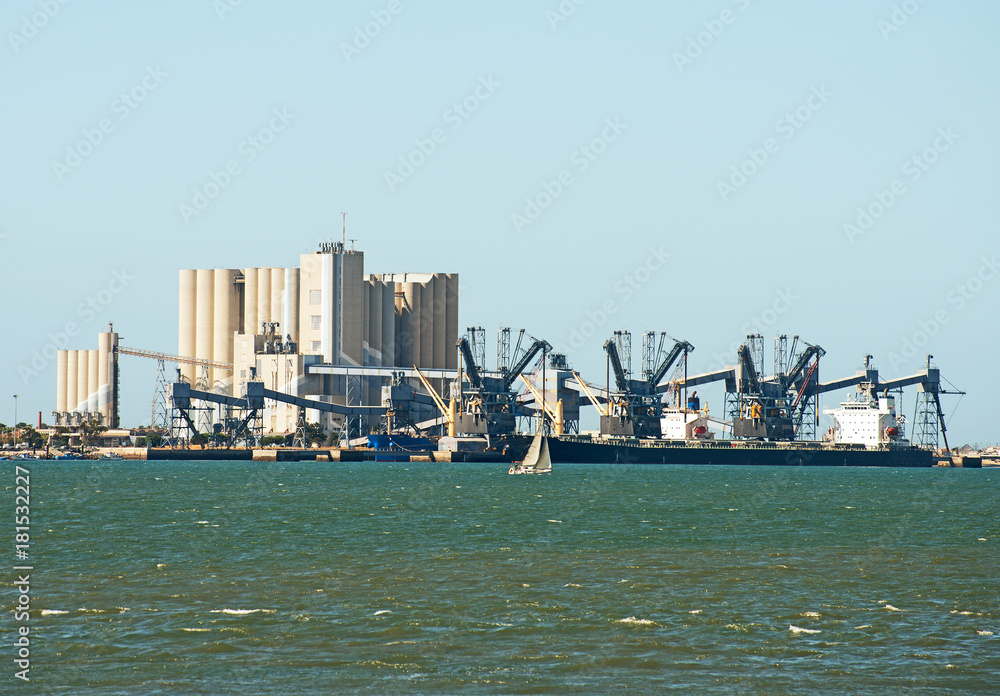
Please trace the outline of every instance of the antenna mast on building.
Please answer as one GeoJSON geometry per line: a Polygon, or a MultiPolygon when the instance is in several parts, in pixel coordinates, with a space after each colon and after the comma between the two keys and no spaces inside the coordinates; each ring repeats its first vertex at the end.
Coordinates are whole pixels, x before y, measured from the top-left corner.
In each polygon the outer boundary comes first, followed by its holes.
{"type": "Polygon", "coordinates": [[[346,240],[347,242],[346,233],[346,218],[347,212],[342,212],[343,220],[343,233],[342,248],[346,248],[346,240]]]}

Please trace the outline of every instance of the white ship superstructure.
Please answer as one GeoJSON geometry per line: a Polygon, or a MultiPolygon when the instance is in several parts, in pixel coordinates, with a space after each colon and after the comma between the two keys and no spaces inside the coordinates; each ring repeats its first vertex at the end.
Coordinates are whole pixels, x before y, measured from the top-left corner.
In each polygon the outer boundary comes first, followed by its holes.
{"type": "Polygon", "coordinates": [[[841,403],[840,408],[824,410],[825,414],[833,417],[834,425],[828,437],[835,443],[864,445],[868,448],[882,448],[888,446],[908,446],[909,442],[904,437],[906,418],[901,415],[897,416],[895,408],[895,397],[885,392],[880,396],[873,393],[873,384],[865,383],[858,386],[859,398],[841,403]]]}
{"type": "Polygon", "coordinates": [[[714,434],[709,431],[707,411],[677,408],[664,408],[661,417],[661,438],[673,440],[698,439],[714,439],[714,434]]]}

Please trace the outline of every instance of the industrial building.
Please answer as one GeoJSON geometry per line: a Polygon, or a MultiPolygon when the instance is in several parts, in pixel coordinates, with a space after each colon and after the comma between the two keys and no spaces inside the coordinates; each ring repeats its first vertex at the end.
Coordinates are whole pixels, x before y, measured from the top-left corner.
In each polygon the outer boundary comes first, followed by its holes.
{"type": "MultiPolygon", "coordinates": [[[[119,353],[178,362],[182,380],[198,390],[236,397],[245,382],[256,379],[272,390],[340,405],[381,404],[381,389],[388,377],[364,374],[366,368],[456,369],[457,365],[459,278],[455,273],[364,274],[364,254],[339,242],[322,243],[317,251],[300,255],[299,268],[189,269],[179,271],[179,313],[177,356],[119,347],[117,333],[101,333],[97,350],[60,351],[58,359],[56,421],[68,424],[86,417],[112,425],[117,413],[115,378],[119,353]],[[328,367],[325,374],[309,372],[317,364],[328,367]]],[[[297,405],[268,401],[262,415],[264,435],[295,431],[299,413],[297,405]]],[[[308,409],[306,419],[335,427],[336,415],[308,409]]],[[[208,409],[200,416],[206,424],[218,422],[226,414],[208,409]]]]}

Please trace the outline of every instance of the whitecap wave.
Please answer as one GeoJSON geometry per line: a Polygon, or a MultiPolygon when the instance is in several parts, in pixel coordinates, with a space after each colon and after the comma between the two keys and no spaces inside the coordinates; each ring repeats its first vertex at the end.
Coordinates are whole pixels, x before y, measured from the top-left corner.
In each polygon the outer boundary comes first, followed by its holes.
{"type": "Polygon", "coordinates": [[[803,628],[792,625],[789,625],[789,631],[794,634],[817,634],[821,632],[820,630],[803,628]]]}
{"type": "Polygon", "coordinates": [[[66,610],[55,610],[45,609],[40,612],[42,616],[52,615],[56,615],[70,613],[66,610]]]}
{"type": "Polygon", "coordinates": [[[210,613],[218,613],[232,615],[240,615],[238,616],[260,613],[274,613],[274,610],[258,609],[236,609],[225,608],[221,609],[210,610],[210,613]]]}
{"type": "Polygon", "coordinates": [[[374,616],[380,616],[378,615],[389,614],[393,612],[390,610],[379,610],[374,613],[374,616]]]}
{"type": "Polygon", "coordinates": [[[621,623],[639,625],[654,625],[654,621],[647,619],[641,619],[634,616],[630,616],[623,619],[617,620],[616,623],[621,623]]]}

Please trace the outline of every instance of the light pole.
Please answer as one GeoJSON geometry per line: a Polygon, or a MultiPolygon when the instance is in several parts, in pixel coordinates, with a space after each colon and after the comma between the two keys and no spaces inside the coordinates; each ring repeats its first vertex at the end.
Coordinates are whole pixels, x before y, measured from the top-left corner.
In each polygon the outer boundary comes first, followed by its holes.
{"type": "Polygon", "coordinates": [[[14,449],[16,452],[17,446],[17,403],[18,395],[13,395],[14,401],[14,421],[13,425],[14,439],[14,449]]]}

